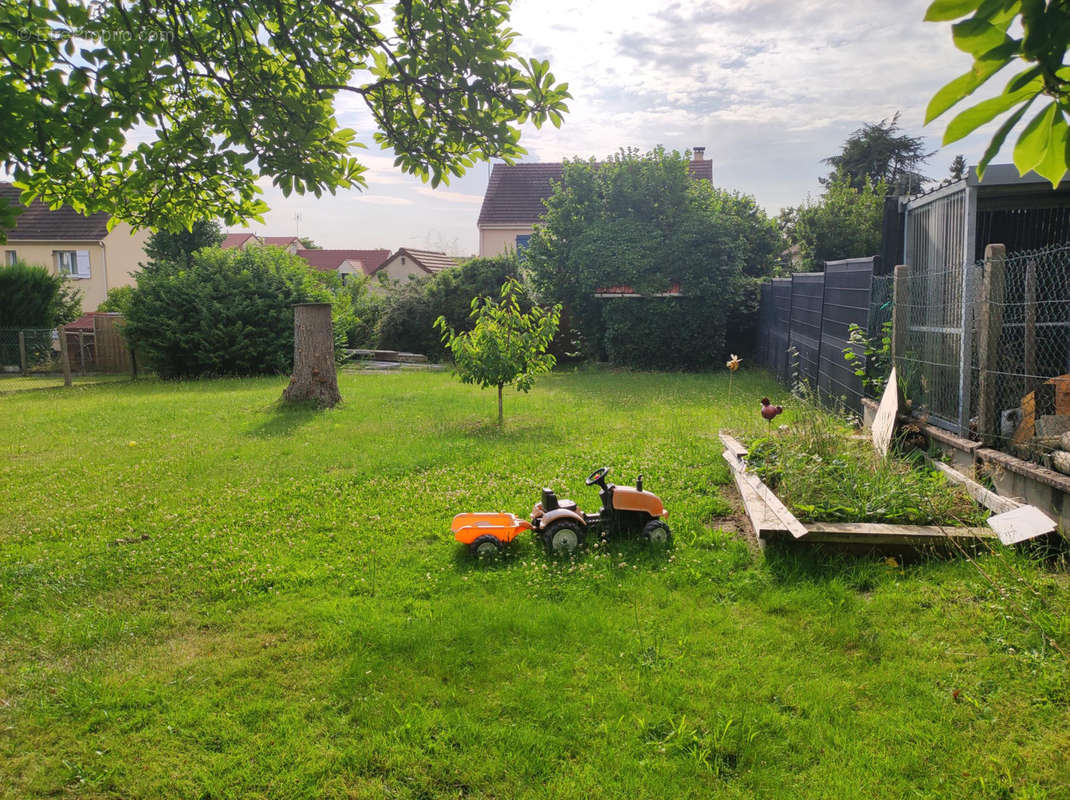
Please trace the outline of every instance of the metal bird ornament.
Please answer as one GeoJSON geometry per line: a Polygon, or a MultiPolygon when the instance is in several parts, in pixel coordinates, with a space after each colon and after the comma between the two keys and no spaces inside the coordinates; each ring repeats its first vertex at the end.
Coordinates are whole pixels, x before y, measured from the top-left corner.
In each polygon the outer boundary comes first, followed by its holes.
{"type": "Polygon", "coordinates": [[[768,397],[763,397],[761,400],[761,416],[771,425],[772,420],[784,411],[783,407],[779,405],[772,406],[768,397]]]}

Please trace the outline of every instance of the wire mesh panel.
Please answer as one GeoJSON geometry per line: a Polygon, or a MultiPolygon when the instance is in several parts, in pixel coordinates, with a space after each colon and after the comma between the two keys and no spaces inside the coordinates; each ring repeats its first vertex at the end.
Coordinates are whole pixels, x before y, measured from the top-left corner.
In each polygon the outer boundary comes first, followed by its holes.
{"type": "Polygon", "coordinates": [[[817,386],[820,366],[820,349],[823,299],[824,291],[824,273],[796,273],[792,276],[791,293],[791,317],[789,345],[797,357],[798,379],[807,381],[812,386],[817,386]]]}
{"type": "Polygon", "coordinates": [[[905,253],[910,272],[907,351],[900,365],[902,381],[917,410],[927,414],[931,422],[963,435],[968,432],[970,414],[972,317],[976,269],[972,263],[975,199],[963,181],[914,201],[907,208],[905,253]]]}
{"type": "MultiPolygon", "coordinates": [[[[998,334],[987,359],[986,382],[990,383],[992,400],[987,430],[994,431],[997,445],[1018,455],[1043,460],[1047,453],[1058,446],[1058,436],[1070,430],[1070,246],[1064,245],[1009,254],[1002,265],[1002,292],[979,299],[978,319],[996,318],[992,329],[998,334]]],[[[980,354],[974,360],[975,368],[983,361],[980,354]]]]}
{"type": "Polygon", "coordinates": [[[55,368],[58,363],[58,339],[53,329],[2,329],[0,333],[0,374],[20,374],[44,371],[55,368]]]}
{"type": "Polygon", "coordinates": [[[874,258],[833,262],[826,262],[824,275],[819,367],[817,385],[820,396],[827,402],[842,402],[851,410],[861,414],[861,399],[863,395],[862,379],[844,357],[844,351],[847,347],[852,323],[865,330],[869,321],[870,311],[871,283],[873,276],[874,258]]]}

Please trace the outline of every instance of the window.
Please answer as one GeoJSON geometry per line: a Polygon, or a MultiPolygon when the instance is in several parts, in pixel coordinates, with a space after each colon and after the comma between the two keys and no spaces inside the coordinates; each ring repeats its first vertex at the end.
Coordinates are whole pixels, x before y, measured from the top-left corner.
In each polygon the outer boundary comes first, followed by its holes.
{"type": "Polygon", "coordinates": [[[528,244],[531,237],[530,233],[525,235],[517,235],[515,238],[516,248],[518,252],[525,248],[528,244]]]}
{"type": "Polygon", "coordinates": [[[15,250],[7,250],[5,254],[5,263],[8,265],[12,265],[16,263],[17,259],[17,254],[15,250]]]}
{"type": "Polygon", "coordinates": [[[90,266],[89,251],[78,250],[76,251],[53,251],[57,271],[59,275],[72,278],[85,279],[90,278],[90,266]]]}

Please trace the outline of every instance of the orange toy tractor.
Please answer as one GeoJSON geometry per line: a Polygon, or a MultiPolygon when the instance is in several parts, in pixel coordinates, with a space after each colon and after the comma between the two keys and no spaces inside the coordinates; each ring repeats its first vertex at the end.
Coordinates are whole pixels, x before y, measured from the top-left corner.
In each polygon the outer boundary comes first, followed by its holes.
{"type": "Polygon", "coordinates": [[[614,536],[633,533],[654,544],[667,545],[671,540],[671,532],[664,519],[668,514],[658,496],[642,490],[642,475],[638,476],[636,487],[621,487],[606,483],[609,467],[601,467],[585,479],[588,486],[597,485],[602,506],[597,514],[587,514],[578,509],[574,501],[558,498],[550,488],[543,489],[541,501],[534,506],[529,523],[507,513],[487,513],[459,514],[454,518],[452,530],[457,540],[468,545],[477,557],[484,557],[493,553],[524,530],[531,529],[551,554],[568,554],[581,547],[588,536],[614,536]]]}

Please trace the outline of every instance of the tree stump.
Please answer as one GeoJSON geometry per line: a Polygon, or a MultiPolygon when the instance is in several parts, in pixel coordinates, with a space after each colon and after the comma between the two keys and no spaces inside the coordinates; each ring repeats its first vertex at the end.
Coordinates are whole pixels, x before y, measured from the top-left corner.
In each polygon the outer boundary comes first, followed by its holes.
{"type": "Polygon", "coordinates": [[[331,307],[330,303],[306,303],[294,305],[294,361],[292,379],[282,395],[283,402],[311,402],[323,407],[334,407],[341,399],[337,384],[331,307]]]}

